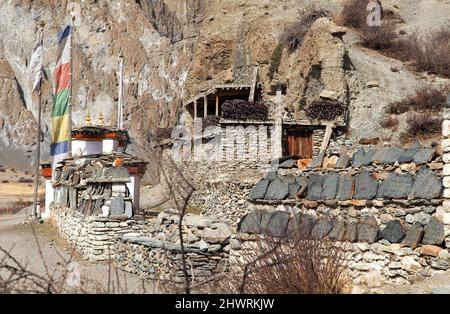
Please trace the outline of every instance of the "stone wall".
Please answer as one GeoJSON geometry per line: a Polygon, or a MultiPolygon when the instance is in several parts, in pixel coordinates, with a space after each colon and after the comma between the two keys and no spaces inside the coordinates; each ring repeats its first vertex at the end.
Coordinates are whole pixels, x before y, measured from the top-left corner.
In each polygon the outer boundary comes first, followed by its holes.
{"type": "Polygon", "coordinates": [[[67,240],[85,259],[99,261],[113,259],[115,254],[114,245],[121,236],[143,236],[148,234],[147,225],[147,221],[143,220],[127,219],[112,219],[95,216],[85,216],[79,212],[69,208],[57,205],[52,205],[50,211],[51,215],[50,217],[52,222],[56,227],[61,236],[67,240]]]}
{"type": "Polygon", "coordinates": [[[448,249],[429,244],[418,246],[414,241],[420,238],[429,239],[433,238],[436,230],[425,226],[425,232],[419,227],[412,228],[404,234],[401,224],[397,222],[381,230],[374,217],[369,217],[350,224],[343,220],[323,218],[314,218],[306,214],[294,214],[283,211],[269,211],[257,210],[246,215],[239,224],[238,233],[235,240],[239,241],[239,245],[233,245],[232,257],[240,256],[240,248],[252,248],[252,242],[259,239],[260,235],[304,241],[329,239],[346,250],[345,261],[349,276],[353,284],[366,284],[370,286],[377,286],[385,282],[398,284],[412,282],[420,278],[438,275],[450,268],[450,258],[448,249]]]}

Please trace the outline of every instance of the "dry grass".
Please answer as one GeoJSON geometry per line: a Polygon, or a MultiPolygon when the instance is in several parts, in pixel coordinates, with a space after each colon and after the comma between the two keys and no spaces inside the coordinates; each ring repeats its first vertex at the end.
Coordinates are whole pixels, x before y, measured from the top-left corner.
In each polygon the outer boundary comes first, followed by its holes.
{"type": "Polygon", "coordinates": [[[408,116],[407,121],[408,127],[406,133],[412,138],[421,135],[439,134],[441,131],[442,118],[440,117],[433,116],[429,114],[421,114],[413,113],[408,116]]]}
{"type": "Polygon", "coordinates": [[[360,34],[362,39],[362,43],[365,47],[377,50],[385,50],[393,48],[395,46],[398,39],[398,35],[395,30],[395,25],[388,20],[382,22],[381,26],[377,27],[371,26],[364,24],[360,29],[360,34]]]}
{"type": "Polygon", "coordinates": [[[308,7],[304,10],[299,12],[299,16],[298,20],[285,26],[280,36],[280,42],[290,53],[294,51],[301,46],[304,37],[307,32],[314,22],[319,18],[328,16],[329,14],[326,10],[318,8],[312,7],[308,7]]]}

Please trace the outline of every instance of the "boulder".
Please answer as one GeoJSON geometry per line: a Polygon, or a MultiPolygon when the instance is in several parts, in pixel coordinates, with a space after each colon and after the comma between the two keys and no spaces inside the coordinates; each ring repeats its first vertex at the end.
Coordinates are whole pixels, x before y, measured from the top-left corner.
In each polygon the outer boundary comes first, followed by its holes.
{"type": "Polygon", "coordinates": [[[264,199],[269,200],[282,200],[286,198],[289,194],[289,188],[287,184],[278,179],[271,182],[270,183],[267,189],[264,199]]]}
{"type": "Polygon", "coordinates": [[[340,200],[343,201],[352,199],[354,192],[354,179],[350,177],[340,176],[339,178],[339,182],[338,186],[337,195],[336,197],[340,200]]]}
{"type": "Polygon", "coordinates": [[[328,219],[323,218],[318,220],[316,224],[314,226],[311,232],[311,237],[318,240],[323,239],[330,232],[332,228],[331,223],[328,219]]]}
{"type": "Polygon", "coordinates": [[[266,192],[270,182],[270,180],[266,179],[262,179],[254,186],[250,193],[250,198],[253,199],[264,199],[266,192]]]}
{"type": "Polygon", "coordinates": [[[445,234],[444,223],[440,221],[434,217],[431,217],[431,218],[426,226],[424,230],[424,234],[422,242],[423,244],[438,245],[438,246],[442,244],[445,238],[445,234]]]}
{"type": "Polygon", "coordinates": [[[439,198],[442,192],[443,188],[442,179],[433,172],[426,167],[422,166],[416,174],[413,188],[412,192],[415,198],[432,199],[439,198]]]}
{"type": "Polygon", "coordinates": [[[240,232],[252,234],[257,234],[261,233],[261,217],[262,215],[260,210],[256,210],[254,211],[249,213],[242,217],[237,226],[237,231],[240,232]]]}
{"type": "Polygon", "coordinates": [[[336,221],[332,229],[329,234],[329,238],[333,240],[340,241],[344,241],[346,232],[346,226],[344,221],[336,221]]]}
{"type": "Polygon", "coordinates": [[[403,244],[410,247],[414,249],[418,246],[422,239],[424,232],[422,225],[419,223],[415,223],[406,233],[406,235],[403,240],[402,243],[403,244]]]}
{"type": "Polygon", "coordinates": [[[325,177],[319,174],[311,174],[309,178],[306,199],[311,200],[319,200],[321,196],[322,190],[322,185],[325,177]]]}
{"type": "Polygon", "coordinates": [[[344,241],[353,242],[355,242],[357,239],[357,224],[354,222],[352,222],[347,225],[346,232],[344,237],[344,241]]]}
{"type": "Polygon", "coordinates": [[[265,231],[268,235],[275,237],[285,237],[288,225],[289,219],[289,214],[286,212],[277,211],[277,212],[272,213],[269,222],[265,231]]]}
{"type": "Polygon", "coordinates": [[[414,155],[413,159],[414,163],[419,164],[424,164],[430,162],[434,156],[436,152],[436,149],[434,148],[424,148],[426,149],[421,149],[414,155]]]}
{"type": "Polygon", "coordinates": [[[381,233],[381,239],[385,239],[391,243],[400,243],[403,239],[405,236],[405,234],[399,220],[390,220],[386,225],[386,226],[381,233]]]}
{"type": "Polygon", "coordinates": [[[326,175],[325,176],[322,185],[321,199],[324,200],[334,199],[335,198],[338,186],[339,179],[339,175],[336,173],[330,173],[326,175]]]}
{"type": "Polygon", "coordinates": [[[373,217],[369,217],[364,219],[358,225],[358,237],[357,235],[358,242],[360,242],[375,243],[379,238],[380,232],[378,224],[375,218],[373,217]]]}
{"type": "Polygon", "coordinates": [[[232,233],[231,229],[229,228],[227,224],[223,223],[214,223],[213,225],[212,223],[212,228],[208,228],[204,229],[203,234],[203,239],[209,243],[219,243],[217,244],[225,243],[231,237],[232,233]]]}
{"type": "Polygon", "coordinates": [[[413,187],[414,182],[413,180],[413,176],[409,174],[403,175],[399,175],[395,173],[391,173],[387,179],[381,183],[380,187],[378,191],[377,198],[387,198],[392,199],[407,198],[411,192],[413,187]]]}
{"type": "Polygon", "coordinates": [[[355,191],[354,198],[356,199],[369,200],[375,198],[377,194],[378,188],[378,182],[371,176],[369,172],[364,171],[356,176],[355,183],[355,191]]]}
{"type": "Polygon", "coordinates": [[[442,249],[443,248],[433,245],[422,245],[420,249],[420,254],[430,256],[437,257],[442,249]]]}

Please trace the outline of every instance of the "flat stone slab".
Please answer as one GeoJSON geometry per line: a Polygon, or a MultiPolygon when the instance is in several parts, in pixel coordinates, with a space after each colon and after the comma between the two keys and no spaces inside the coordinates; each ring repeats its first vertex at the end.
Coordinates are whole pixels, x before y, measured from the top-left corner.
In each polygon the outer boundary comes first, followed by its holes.
{"type": "Polygon", "coordinates": [[[325,176],[322,186],[321,199],[326,200],[333,199],[336,197],[337,187],[338,189],[339,175],[336,173],[330,173],[325,176]]]}
{"type": "Polygon", "coordinates": [[[398,162],[401,163],[409,163],[413,161],[414,159],[414,157],[419,150],[420,149],[414,148],[409,148],[403,151],[403,152],[398,159],[398,162]]]}
{"type": "Polygon", "coordinates": [[[255,185],[250,193],[250,198],[253,199],[264,199],[266,192],[270,182],[270,180],[266,179],[262,179],[255,185]]]}
{"type": "Polygon", "coordinates": [[[435,148],[424,148],[426,149],[421,149],[414,155],[413,159],[414,163],[419,164],[423,164],[427,163],[431,161],[435,154],[436,150],[435,148]]]}
{"type": "Polygon", "coordinates": [[[299,229],[299,236],[298,234],[299,239],[310,239],[312,230],[315,224],[315,220],[310,217],[304,216],[302,216],[301,219],[299,229]]]}
{"type": "Polygon", "coordinates": [[[318,240],[322,239],[331,231],[332,227],[331,223],[328,219],[322,218],[317,221],[317,222],[314,226],[311,232],[311,237],[318,240]]]}
{"type": "Polygon", "coordinates": [[[340,154],[337,162],[335,168],[340,169],[344,169],[348,167],[349,167],[350,163],[350,156],[349,156],[345,153],[341,153],[343,154],[340,154]]]}
{"type": "Polygon", "coordinates": [[[319,174],[311,174],[309,178],[308,187],[307,192],[306,199],[311,200],[319,200],[321,196],[322,190],[322,185],[325,177],[319,174]]]}
{"type": "Polygon", "coordinates": [[[381,233],[381,239],[385,239],[391,243],[400,243],[403,239],[405,236],[405,234],[399,220],[392,220],[387,223],[386,226],[381,233]]]}
{"type": "Polygon", "coordinates": [[[406,236],[404,238],[402,242],[405,245],[410,247],[414,249],[419,245],[422,239],[424,232],[424,230],[421,224],[417,222],[406,232],[406,236]]]}
{"type": "Polygon", "coordinates": [[[352,222],[347,225],[346,232],[344,238],[345,241],[351,242],[355,242],[357,239],[357,224],[358,223],[352,222]]]}
{"type": "Polygon", "coordinates": [[[334,225],[332,229],[329,234],[329,238],[336,241],[344,241],[346,232],[346,225],[344,221],[337,221],[334,225]]]}
{"type": "Polygon", "coordinates": [[[409,174],[399,175],[395,173],[391,173],[387,179],[381,183],[380,187],[378,191],[377,198],[387,198],[391,199],[395,198],[396,199],[407,198],[411,192],[414,184],[413,176],[409,174]]]}
{"type": "Polygon", "coordinates": [[[342,176],[340,176],[339,179],[338,188],[336,197],[340,200],[343,201],[352,199],[354,192],[354,179],[350,177],[342,176]]]}
{"type": "Polygon", "coordinates": [[[256,210],[254,211],[249,213],[242,217],[237,226],[237,231],[240,232],[252,234],[257,234],[261,233],[261,212],[260,210],[256,210]]]}
{"type": "Polygon", "coordinates": [[[325,156],[325,151],[319,153],[312,161],[308,167],[308,168],[312,169],[322,167],[323,160],[325,156]]]}
{"type": "Polygon", "coordinates": [[[269,200],[282,200],[286,198],[289,194],[289,189],[288,185],[280,180],[275,180],[271,182],[270,183],[265,194],[264,199],[269,200]]]}
{"type": "Polygon", "coordinates": [[[289,159],[279,164],[279,168],[292,168],[296,166],[296,164],[295,160],[291,159],[289,159]]]}
{"type": "Polygon", "coordinates": [[[445,238],[445,234],[444,223],[439,221],[435,217],[431,217],[431,218],[427,225],[425,226],[424,230],[424,234],[422,242],[423,244],[427,244],[436,245],[438,246],[442,244],[445,238]]]}
{"type": "Polygon", "coordinates": [[[293,182],[288,184],[289,192],[289,198],[296,198],[297,192],[299,191],[300,187],[300,186],[297,182],[293,182]]]}
{"type": "Polygon", "coordinates": [[[295,215],[289,219],[287,231],[287,236],[290,238],[295,238],[299,234],[300,228],[300,224],[302,215],[301,214],[297,214],[295,215]]]}
{"type": "Polygon", "coordinates": [[[278,211],[271,214],[270,220],[266,229],[266,233],[271,236],[276,237],[285,237],[288,225],[289,219],[289,213],[285,212],[278,211]]]}
{"type": "Polygon", "coordinates": [[[380,232],[378,224],[375,218],[374,217],[370,217],[362,220],[360,224],[358,224],[358,237],[357,235],[358,242],[376,243],[375,242],[379,239],[380,232]]]}
{"type": "Polygon", "coordinates": [[[372,157],[375,155],[376,151],[374,150],[370,150],[366,151],[362,148],[360,148],[353,154],[352,159],[352,166],[357,168],[360,167],[369,165],[372,161],[372,157]]]}
{"type": "Polygon", "coordinates": [[[380,149],[379,149],[374,156],[373,155],[372,161],[376,163],[387,164],[392,164],[398,161],[400,157],[404,151],[404,149],[396,147],[385,147],[380,149]]]}
{"type": "Polygon", "coordinates": [[[378,182],[372,177],[370,173],[365,171],[357,175],[355,181],[355,192],[354,197],[355,199],[368,200],[374,199],[377,195],[378,189],[378,182]]]}
{"type": "Polygon", "coordinates": [[[415,180],[412,192],[416,198],[431,199],[438,198],[441,196],[443,188],[442,179],[433,172],[426,167],[422,166],[416,174],[415,176],[415,180]]]}

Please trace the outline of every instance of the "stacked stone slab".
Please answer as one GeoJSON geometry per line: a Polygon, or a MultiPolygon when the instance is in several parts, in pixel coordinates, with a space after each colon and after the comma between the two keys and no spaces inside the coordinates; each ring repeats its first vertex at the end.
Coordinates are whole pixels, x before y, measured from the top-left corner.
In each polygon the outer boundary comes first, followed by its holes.
{"type": "MultiPolygon", "coordinates": [[[[444,190],[443,197],[444,195],[443,208],[443,221],[445,225],[445,234],[446,236],[445,241],[445,245],[448,249],[450,246],[450,108],[446,107],[444,111],[444,118],[442,126],[442,148],[444,153],[443,158],[444,165],[443,170],[443,182],[444,190]]],[[[449,99],[449,106],[450,104],[450,97],[449,99]]]]}

